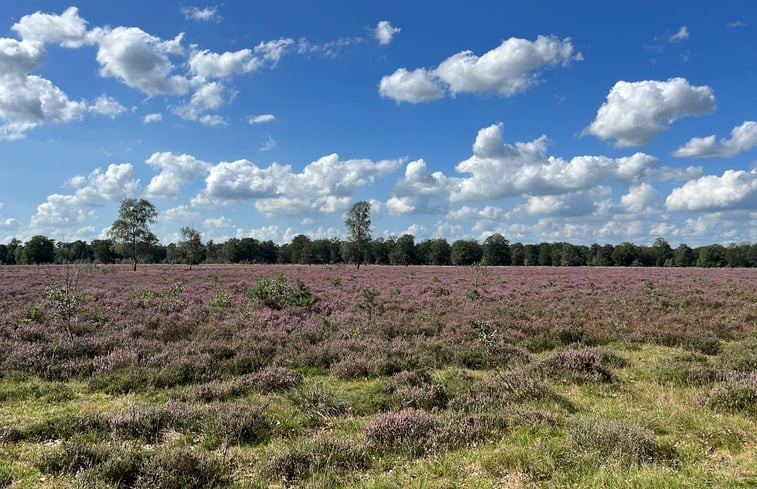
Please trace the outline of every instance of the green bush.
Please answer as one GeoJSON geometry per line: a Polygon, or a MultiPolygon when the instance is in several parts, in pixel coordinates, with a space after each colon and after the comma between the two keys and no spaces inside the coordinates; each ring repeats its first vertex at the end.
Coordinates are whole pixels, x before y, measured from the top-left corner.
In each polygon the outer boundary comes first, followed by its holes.
{"type": "Polygon", "coordinates": [[[145,463],[134,487],[138,489],[206,489],[221,486],[225,481],[225,473],[221,464],[209,456],[201,452],[181,447],[177,448],[164,448],[159,450],[151,457],[145,463]]]}

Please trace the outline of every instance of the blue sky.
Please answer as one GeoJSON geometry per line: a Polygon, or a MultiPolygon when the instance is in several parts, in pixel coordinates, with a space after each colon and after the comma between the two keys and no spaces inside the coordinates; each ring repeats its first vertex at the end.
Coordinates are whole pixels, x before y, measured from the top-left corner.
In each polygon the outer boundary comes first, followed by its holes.
{"type": "Polygon", "coordinates": [[[154,229],[164,244],[176,240],[181,226],[195,226],[207,241],[250,236],[284,243],[300,232],[315,238],[344,237],[344,213],[358,200],[372,201],[374,236],[414,234],[417,240],[434,237],[480,239],[498,231],[514,242],[650,243],[660,235],[672,243],[757,242],[757,6],[750,2],[500,2],[172,2],[33,1],[3,0],[0,13],[0,242],[42,234],[58,240],[103,238],[123,197],[148,198],[160,213],[154,229]]]}

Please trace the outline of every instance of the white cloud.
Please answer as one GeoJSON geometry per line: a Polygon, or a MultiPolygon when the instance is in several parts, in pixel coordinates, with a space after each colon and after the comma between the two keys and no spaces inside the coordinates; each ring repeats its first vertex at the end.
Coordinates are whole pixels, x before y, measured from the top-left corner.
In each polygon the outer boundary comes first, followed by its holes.
{"type": "Polygon", "coordinates": [[[715,99],[712,89],[708,86],[692,86],[685,78],[673,78],[666,81],[646,81],[634,82],[618,81],[610,91],[604,104],[599,108],[596,118],[584,132],[606,140],[612,138],[616,139],[616,147],[624,147],[637,146],[651,142],[654,137],[675,121],[684,117],[706,114],[713,111],[715,107],[715,99]]]}
{"type": "Polygon", "coordinates": [[[133,166],[129,163],[112,164],[103,172],[99,167],[91,172],[85,179],[75,178],[67,181],[79,185],[72,194],[55,194],[49,195],[44,203],[38,205],[36,214],[31,218],[31,229],[42,233],[51,226],[70,227],[92,220],[95,216],[94,207],[107,202],[114,202],[135,193],[139,187],[139,180],[134,178],[133,166]]]}
{"type": "Polygon", "coordinates": [[[261,56],[266,61],[270,61],[274,67],[277,64],[283,55],[289,48],[295,44],[294,40],[289,38],[280,38],[282,39],[264,42],[260,42],[254,49],[255,54],[261,56]]]}
{"type": "Polygon", "coordinates": [[[386,203],[390,213],[397,215],[429,212],[429,199],[442,197],[448,195],[450,183],[441,171],[429,172],[425,161],[421,159],[408,163],[404,175],[395,185],[393,195],[386,203]]]}
{"type": "Polygon", "coordinates": [[[202,224],[204,228],[216,230],[220,229],[229,228],[233,226],[233,222],[223,216],[216,218],[208,218],[204,220],[202,224]]]}
{"type": "MultiPolygon", "coordinates": [[[[5,218],[0,212],[0,229],[9,230],[14,230],[19,228],[19,222],[14,218],[5,218]]],[[[4,209],[4,203],[0,202],[0,210],[4,209]]]]}
{"type": "Polygon", "coordinates": [[[181,185],[192,182],[211,167],[211,165],[192,156],[187,154],[176,154],[169,152],[154,152],[146,162],[149,166],[160,170],[159,174],[152,178],[145,191],[145,195],[150,198],[157,197],[174,197],[178,196],[181,185]]]}
{"type": "Polygon", "coordinates": [[[211,168],[205,180],[205,187],[192,201],[194,205],[214,206],[254,199],[257,210],[269,215],[299,215],[340,212],[349,207],[352,194],[359,188],[373,183],[375,178],[392,172],[401,164],[401,160],[384,160],[376,162],[369,160],[340,160],[337,154],[332,154],[310,163],[299,173],[293,172],[291,166],[274,163],[267,167],[262,168],[247,160],[219,163],[211,168]]]}
{"type": "Polygon", "coordinates": [[[390,22],[385,20],[379,21],[374,31],[374,36],[380,45],[386,45],[390,44],[396,34],[398,34],[401,30],[400,28],[392,26],[390,22]]]}
{"type": "Polygon", "coordinates": [[[143,121],[146,124],[158,122],[162,121],[162,114],[160,113],[151,113],[144,116],[143,121]]]}
{"type": "Polygon", "coordinates": [[[274,149],[277,143],[277,141],[269,135],[267,135],[267,136],[263,143],[259,149],[259,151],[264,152],[270,151],[270,150],[274,149]]]}
{"type": "Polygon", "coordinates": [[[196,51],[191,54],[188,63],[192,73],[204,79],[209,78],[224,78],[239,74],[247,73],[258,69],[262,64],[261,58],[255,57],[250,49],[243,49],[233,52],[228,51],[220,54],[206,50],[196,51]]]}
{"type": "Polygon", "coordinates": [[[673,157],[693,157],[697,158],[716,157],[731,157],[741,152],[747,151],[756,146],[757,146],[757,122],[753,121],[747,121],[732,129],[730,139],[722,138],[717,143],[715,134],[701,138],[693,138],[684,145],[673,152],[673,157]]]}
{"type": "Polygon", "coordinates": [[[452,97],[460,93],[496,93],[502,96],[508,97],[524,92],[539,82],[539,73],[544,67],[557,65],[566,66],[572,61],[584,59],[580,53],[574,53],[574,47],[569,37],[561,40],[553,36],[538,36],[535,41],[511,37],[504,41],[497,47],[479,56],[470,51],[462,51],[446,59],[434,70],[419,69],[408,71],[402,68],[381,79],[378,90],[381,96],[391,98],[399,102],[419,103],[439,99],[445,95],[442,87],[446,87],[452,97]]]}
{"type": "Polygon", "coordinates": [[[456,171],[471,176],[455,180],[450,197],[451,202],[475,202],[516,196],[521,194],[544,195],[554,195],[588,189],[607,181],[616,181],[628,183],[638,180],[657,165],[658,159],[641,153],[628,157],[614,159],[603,156],[577,156],[568,161],[561,158],[546,155],[546,146],[548,139],[544,136],[528,143],[504,144],[502,137],[502,125],[498,124],[480,130],[473,146],[474,156],[456,165],[456,171]]]}
{"type": "Polygon", "coordinates": [[[274,121],[277,118],[272,114],[263,114],[259,115],[255,115],[248,118],[248,123],[252,125],[257,124],[265,123],[274,121]]]}
{"type": "Polygon", "coordinates": [[[611,196],[611,191],[608,187],[602,186],[598,187],[588,190],[574,192],[558,195],[532,196],[528,196],[526,209],[529,214],[542,214],[562,216],[584,216],[592,214],[596,212],[600,206],[600,200],[607,199],[611,196]]]}
{"type": "Polygon", "coordinates": [[[187,205],[180,205],[179,206],[162,211],[159,216],[161,221],[176,222],[185,222],[194,221],[200,218],[200,213],[196,211],[192,211],[187,205]]]}
{"type": "Polygon", "coordinates": [[[44,124],[65,123],[80,119],[86,110],[85,102],[71,101],[66,94],[48,80],[28,73],[42,64],[45,54],[42,45],[34,41],[18,40],[0,37],[0,140],[5,139],[12,140],[22,138],[27,131],[44,124]]]}
{"type": "Polygon", "coordinates": [[[236,231],[236,237],[240,239],[250,237],[262,241],[269,241],[278,242],[280,234],[278,226],[274,225],[251,229],[246,231],[240,227],[236,231]]]}
{"type": "Polygon", "coordinates": [[[379,92],[382,97],[390,98],[398,102],[420,103],[436,100],[444,97],[444,92],[437,81],[431,73],[422,68],[409,72],[405,68],[397,69],[392,75],[382,77],[379,84],[379,92]]]}
{"type": "Polygon", "coordinates": [[[681,187],[674,188],[666,200],[666,208],[671,211],[693,211],[731,209],[735,208],[754,209],[757,205],[757,170],[747,171],[726,170],[721,177],[712,175],[704,176],[696,180],[689,181],[681,187]]]}
{"type": "Polygon", "coordinates": [[[341,54],[342,50],[350,46],[366,42],[362,37],[343,37],[336,40],[323,43],[313,43],[305,38],[300,38],[296,44],[297,54],[304,55],[317,55],[329,58],[335,58],[341,54]]]}
{"type": "Polygon", "coordinates": [[[647,183],[643,183],[630,188],[627,194],[623,195],[620,200],[620,207],[626,212],[636,214],[644,211],[651,207],[656,207],[662,200],[661,195],[652,186],[647,183]]]}
{"type": "Polygon", "coordinates": [[[107,116],[107,117],[114,118],[128,110],[115,99],[105,95],[100,95],[94,102],[87,107],[88,111],[97,114],[107,116]]]}
{"type": "Polygon", "coordinates": [[[22,17],[12,28],[25,40],[43,43],[58,43],[62,46],[72,48],[78,48],[87,41],[87,31],[86,26],[87,22],[78,15],[78,8],[69,6],[61,15],[43,13],[39,11],[22,17]]]}
{"type": "Polygon", "coordinates": [[[188,92],[192,82],[183,76],[174,74],[174,67],[168,55],[184,55],[184,50],[181,45],[183,32],[176,36],[173,40],[165,41],[149,34],[136,27],[118,27],[114,29],[106,28],[98,28],[92,31],[92,38],[96,40],[99,46],[96,58],[101,67],[100,72],[101,76],[115,78],[130,87],[135,88],[149,95],[182,95],[188,92]]]}
{"type": "Polygon", "coordinates": [[[219,110],[227,102],[227,98],[232,100],[236,94],[232,92],[227,95],[227,90],[220,82],[208,82],[199,87],[193,94],[188,103],[173,109],[174,113],[180,117],[187,120],[196,121],[209,126],[225,125],[226,123],[222,116],[215,114],[207,114],[207,112],[219,110]]]}
{"type": "Polygon", "coordinates": [[[200,22],[210,22],[219,23],[223,18],[217,13],[218,7],[216,6],[212,6],[201,8],[194,6],[185,6],[180,9],[185,19],[200,22]]]}
{"type": "Polygon", "coordinates": [[[679,28],[679,30],[668,39],[672,42],[677,42],[682,41],[689,38],[690,36],[687,26],[683,26],[679,28]]]}

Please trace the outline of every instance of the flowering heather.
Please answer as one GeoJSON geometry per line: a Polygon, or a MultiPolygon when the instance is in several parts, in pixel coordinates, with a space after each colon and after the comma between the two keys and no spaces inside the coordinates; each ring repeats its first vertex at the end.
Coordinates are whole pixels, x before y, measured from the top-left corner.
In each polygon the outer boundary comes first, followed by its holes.
{"type": "Polygon", "coordinates": [[[0,479],[26,488],[47,477],[56,488],[75,482],[89,486],[183,487],[189,473],[215,487],[268,487],[272,483],[313,487],[407,487],[425,479],[441,486],[497,487],[510,478],[523,485],[706,486],[699,465],[718,471],[720,479],[745,482],[744,471],[756,473],[755,358],[757,331],[757,269],[471,267],[229,266],[201,265],[189,271],[182,266],[143,266],[135,273],[127,266],[83,267],[63,295],[54,285],[66,284],[63,267],[0,267],[0,479]],[[664,446],[682,442],[680,459],[664,446]],[[646,426],[667,426],[657,436],[646,426]],[[416,464],[412,459],[434,454],[416,464]]]}

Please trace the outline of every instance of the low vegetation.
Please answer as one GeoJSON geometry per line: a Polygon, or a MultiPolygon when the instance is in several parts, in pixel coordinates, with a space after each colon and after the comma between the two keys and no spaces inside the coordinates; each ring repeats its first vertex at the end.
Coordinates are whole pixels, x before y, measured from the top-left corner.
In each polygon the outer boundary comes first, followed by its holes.
{"type": "Polygon", "coordinates": [[[757,484],[757,272],[750,269],[632,269],[460,267],[230,267],[201,265],[193,267],[145,266],[134,274],[128,266],[67,267],[0,267],[0,488],[88,488],[441,487],[746,487],[757,484]]]}

